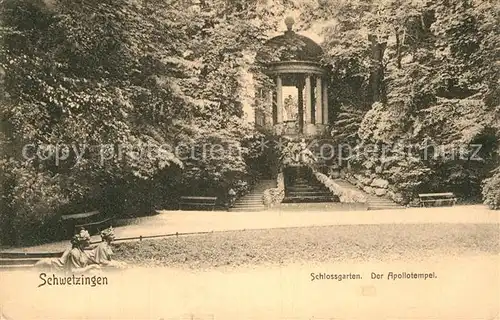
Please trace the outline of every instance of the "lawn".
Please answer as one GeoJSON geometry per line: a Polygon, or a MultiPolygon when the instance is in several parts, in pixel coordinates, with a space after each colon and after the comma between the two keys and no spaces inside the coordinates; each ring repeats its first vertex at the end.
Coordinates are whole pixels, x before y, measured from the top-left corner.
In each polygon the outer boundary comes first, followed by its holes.
{"type": "Polygon", "coordinates": [[[298,263],[304,262],[371,261],[417,261],[432,257],[474,254],[498,254],[500,250],[500,229],[498,224],[386,224],[384,225],[351,225],[312,227],[216,232],[210,234],[187,236],[119,243],[115,244],[116,258],[141,266],[163,266],[198,269],[235,267],[243,265],[256,265],[298,263]]]}

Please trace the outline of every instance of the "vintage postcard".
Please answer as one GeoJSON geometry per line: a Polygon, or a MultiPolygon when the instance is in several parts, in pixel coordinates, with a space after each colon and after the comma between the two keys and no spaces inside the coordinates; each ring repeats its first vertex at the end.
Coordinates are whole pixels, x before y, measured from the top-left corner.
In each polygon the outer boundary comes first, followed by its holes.
{"type": "Polygon", "coordinates": [[[500,320],[500,3],[491,0],[0,0],[0,320],[42,319],[258,320],[500,320]]]}

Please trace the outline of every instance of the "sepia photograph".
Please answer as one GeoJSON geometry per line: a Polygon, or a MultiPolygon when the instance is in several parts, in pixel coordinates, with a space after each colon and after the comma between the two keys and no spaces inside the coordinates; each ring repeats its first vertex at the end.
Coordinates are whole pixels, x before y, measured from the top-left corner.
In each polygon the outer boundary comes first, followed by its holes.
{"type": "Polygon", "coordinates": [[[0,320],[53,319],[236,320],[500,320],[500,2],[492,0],[0,0],[0,320]]]}

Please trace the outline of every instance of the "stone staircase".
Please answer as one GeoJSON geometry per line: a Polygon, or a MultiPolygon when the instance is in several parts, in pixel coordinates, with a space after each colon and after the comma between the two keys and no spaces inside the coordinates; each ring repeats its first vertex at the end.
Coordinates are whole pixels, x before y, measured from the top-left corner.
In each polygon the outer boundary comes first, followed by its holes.
{"type": "Polygon", "coordinates": [[[347,181],[342,179],[335,179],[335,182],[342,187],[348,189],[354,190],[362,193],[367,197],[368,205],[368,210],[379,210],[400,209],[404,209],[405,207],[398,204],[386,196],[378,196],[369,194],[347,181]]]}
{"type": "Polygon", "coordinates": [[[28,269],[32,268],[35,264],[36,262],[40,260],[40,258],[0,258],[0,271],[12,270],[17,269],[28,269]]]}
{"type": "Polygon", "coordinates": [[[263,202],[263,195],[265,190],[271,188],[276,188],[276,180],[262,180],[256,184],[256,185],[249,193],[237,199],[233,207],[228,210],[238,212],[248,211],[262,211],[267,210],[263,202]]]}
{"type": "Polygon", "coordinates": [[[51,258],[58,257],[62,256],[63,252],[48,252],[34,253],[12,252],[0,252],[0,271],[27,269],[28,270],[33,268],[36,262],[43,258],[51,258]]]}
{"type": "Polygon", "coordinates": [[[285,197],[282,203],[313,203],[336,202],[340,200],[334,195],[322,184],[306,170],[302,168],[296,170],[295,177],[293,177],[294,173],[293,170],[289,170],[290,179],[287,179],[285,185],[285,197]]]}

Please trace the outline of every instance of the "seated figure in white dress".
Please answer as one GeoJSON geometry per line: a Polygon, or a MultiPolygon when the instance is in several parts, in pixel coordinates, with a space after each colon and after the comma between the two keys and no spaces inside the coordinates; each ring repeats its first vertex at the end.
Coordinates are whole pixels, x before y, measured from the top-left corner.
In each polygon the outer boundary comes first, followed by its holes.
{"type": "Polygon", "coordinates": [[[114,254],[110,244],[115,238],[114,230],[111,226],[110,228],[103,230],[100,234],[103,241],[91,252],[90,257],[93,262],[94,263],[104,268],[114,268],[121,269],[126,268],[127,264],[124,262],[113,260],[113,256],[114,254]]]}

